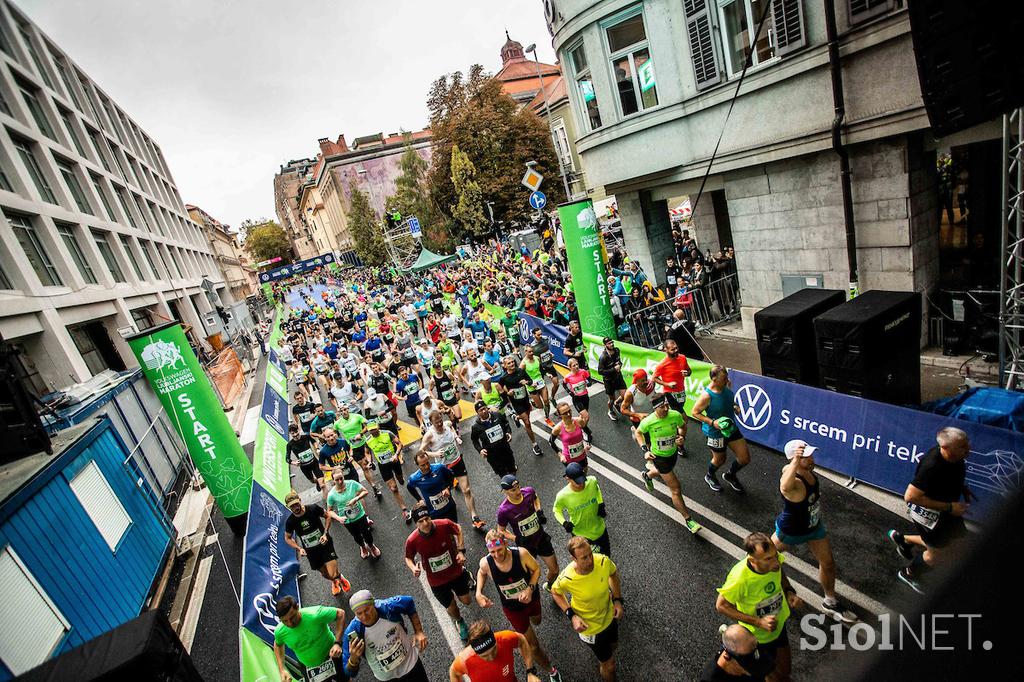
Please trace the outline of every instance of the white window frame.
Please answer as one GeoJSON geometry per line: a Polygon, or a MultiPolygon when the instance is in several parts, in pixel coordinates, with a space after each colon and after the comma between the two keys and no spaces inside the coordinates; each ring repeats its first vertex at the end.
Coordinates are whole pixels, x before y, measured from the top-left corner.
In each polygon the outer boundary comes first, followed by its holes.
{"type": "MultiPolygon", "coordinates": [[[[592,89],[594,84],[591,64],[586,52],[586,46],[581,38],[563,50],[564,57],[563,61],[568,64],[573,81],[571,97],[578,103],[578,114],[577,118],[581,129],[588,132],[596,130],[604,126],[604,119],[600,120],[602,124],[596,127],[592,126],[587,110],[587,104],[584,100],[580,91],[579,82],[585,79],[590,80],[592,89]],[[582,47],[584,56],[587,60],[587,67],[577,72],[572,53],[582,47]]],[[[594,98],[600,119],[601,111],[595,87],[594,98]]]]}
{"type": "Polygon", "coordinates": [[[658,100],[653,106],[645,108],[643,104],[643,94],[639,86],[639,77],[632,54],[645,49],[649,52],[649,58],[653,63],[653,53],[650,46],[650,39],[642,4],[637,4],[601,21],[599,25],[601,30],[606,58],[605,63],[613,89],[616,111],[620,119],[632,118],[661,107],[661,98],[657,91],[657,83],[655,83],[655,95],[658,100]],[[632,44],[613,53],[608,38],[608,29],[633,18],[638,14],[641,18],[645,36],[644,40],[632,44]],[[628,57],[631,79],[638,107],[637,111],[627,115],[623,113],[621,99],[619,95],[614,63],[624,57],[628,57]]]}
{"type": "Polygon", "coordinates": [[[107,479],[94,460],[91,460],[69,480],[69,486],[87,514],[110,549],[115,555],[119,546],[133,525],[133,520],[111,487],[107,479]],[[120,511],[124,518],[124,524],[117,533],[116,537],[106,535],[94,516],[94,510],[87,506],[75,484],[85,472],[94,472],[99,478],[99,483],[109,495],[109,500],[104,503],[104,511],[108,513],[112,511],[120,511]]]}
{"type": "Polygon", "coordinates": [[[571,145],[568,136],[568,132],[565,126],[564,119],[560,117],[554,120],[551,126],[552,134],[556,142],[556,152],[561,158],[563,166],[567,170],[575,172],[575,167],[571,150],[571,145]],[[564,147],[564,153],[561,152],[564,147]]]}
{"type": "MultiPolygon", "coordinates": [[[[726,28],[725,7],[735,3],[742,3],[747,17],[748,37],[752,35],[750,31],[756,30],[759,17],[754,17],[750,0],[709,0],[715,3],[717,10],[717,26],[726,78],[730,80],[739,76],[743,67],[741,63],[734,72],[731,62],[732,52],[729,48],[728,38],[725,33],[726,28]]],[[[775,33],[775,27],[772,14],[773,9],[769,9],[769,15],[765,22],[764,30],[768,37],[769,44],[773,51],[773,57],[759,62],[755,46],[751,67],[748,73],[777,62],[781,59],[775,33]]],[[[771,8],[774,0],[761,0],[770,8],[771,8]]],[[[746,47],[750,47],[749,42],[746,47]]]]}
{"type": "MultiPolygon", "coordinates": [[[[71,629],[70,623],[39,583],[34,576],[11,546],[7,545],[0,552],[0,556],[7,554],[27,580],[30,587],[34,589],[43,602],[51,611],[64,630],[48,650],[41,656],[36,657],[34,661],[11,661],[0,648],[0,658],[15,676],[19,675],[48,660],[59,647],[71,629]]],[[[5,589],[10,589],[10,585],[4,585],[5,589]]]]}

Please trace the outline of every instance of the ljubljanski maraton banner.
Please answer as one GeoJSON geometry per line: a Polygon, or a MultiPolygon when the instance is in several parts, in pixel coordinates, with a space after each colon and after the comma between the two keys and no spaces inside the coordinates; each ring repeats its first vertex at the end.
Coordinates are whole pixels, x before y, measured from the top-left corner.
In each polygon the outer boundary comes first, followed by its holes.
{"type": "Polygon", "coordinates": [[[259,279],[261,283],[271,282],[298,275],[322,266],[328,266],[334,263],[335,259],[333,253],[326,253],[315,257],[263,272],[259,273],[259,279]]]}
{"type": "Polygon", "coordinates": [[[601,337],[608,336],[616,338],[616,326],[613,318],[604,262],[602,255],[602,243],[599,225],[591,199],[559,205],[558,210],[575,299],[581,314],[580,322],[582,331],[601,337]]]}
{"type": "Polygon", "coordinates": [[[125,339],[137,358],[147,379],[153,388],[223,515],[234,532],[239,535],[244,533],[252,479],[252,468],[214,390],[191,348],[179,323],[170,322],[125,339]]]}

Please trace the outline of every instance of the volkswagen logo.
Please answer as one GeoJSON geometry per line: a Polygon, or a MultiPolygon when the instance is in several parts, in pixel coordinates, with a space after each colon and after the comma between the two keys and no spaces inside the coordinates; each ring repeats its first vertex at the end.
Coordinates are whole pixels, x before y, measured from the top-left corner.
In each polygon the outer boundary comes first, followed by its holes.
{"type": "Polygon", "coordinates": [[[736,391],[734,398],[735,403],[739,410],[738,415],[738,421],[745,428],[752,431],[760,430],[769,424],[772,412],[772,403],[767,393],[760,386],[753,384],[745,384],[736,391]]]}
{"type": "Polygon", "coordinates": [[[528,320],[524,317],[521,317],[518,322],[517,328],[521,342],[525,343],[529,343],[530,339],[530,329],[528,320]]]}

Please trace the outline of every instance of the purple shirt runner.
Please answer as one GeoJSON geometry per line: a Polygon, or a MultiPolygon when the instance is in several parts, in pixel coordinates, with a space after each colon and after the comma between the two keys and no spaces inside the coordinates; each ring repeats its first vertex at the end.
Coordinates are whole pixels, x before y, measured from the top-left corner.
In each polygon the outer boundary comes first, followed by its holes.
{"type": "Polygon", "coordinates": [[[497,524],[509,530],[516,536],[518,545],[533,553],[540,541],[545,535],[534,508],[534,501],[537,495],[532,487],[521,487],[523,498],[519,504],[513,504],[507,498],[500,504],[497,510],[497,524]]]}

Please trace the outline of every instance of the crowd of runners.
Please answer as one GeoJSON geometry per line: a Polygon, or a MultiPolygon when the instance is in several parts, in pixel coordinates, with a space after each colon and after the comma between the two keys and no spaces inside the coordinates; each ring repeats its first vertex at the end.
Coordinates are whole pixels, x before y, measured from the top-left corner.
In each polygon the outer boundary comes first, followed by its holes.
{"type": "MultiPolygon", "coordinates": [[[[374,533],[406,533],[404,564],[413,578],[424,576],[434,599],[446,610],[466,648],[450,663],[450,680],[515,680],[514,657],[521,657],[530,681],[562,679],[540,632],[542,599],[553,600],[566,617],[567,626],[593,651],[600,679],[615,680],[615,653],[627,601],[607,530],[607,512],[598,478],[589,473],[591,386],[602,381],[608,418],[629,429],[637,448],[638,476],[651,493],[661,480],[691,535],[703,530],[687,506],[674,467],[684,450],[689,418],[698,421],[709,451],[704,483],[715,493],[745,494],[740,472],[750,462],[750,451],[737,422],[728,369],[714,365],[709,383],[687,413],[684,382],[691,369],[674,339],[664,342],[665,357],[653,371],[638,370],[624,379],[618,347],[607,338],[593,377],[589,370],[565,265],[553,256],[541,261],[492,255],[411,279],[380,269],[349,270],[341,280],[317,272],[278,291],[303,301],[284,308],[281,360],[286,364],[292,398],[287,454],[316,495],[289,494],[286,540],[328,582],[334,595],[346,594],[354,617],[346,623],[343,609],[323,606],[300,608],[288,597],[277,602],[276,652],[283,681],[291,678],[284,665],[285,647],[291,648],[310,680],[349,679],[365,665],[376,680],[429,680],[419,655],[428,642],[411,595],[376,596],[364,585],[351,586],[339,567],[339,553],[369,561],[381,560],[374,533]],[[570,329],[563,348],[568,366],[559,368],[541,328],[526,343],[520,341],[513,314],[496,317],[488,302],[507,309],[561,314],[570,329]],[[524,460],[547,456],[548,450],[564,464],[564,486],[552,499],[541,500],[524,460]],[[374,524],[369,498],[399,508],[406,530],[374,524]],[[478,485],[499,485],[505,498],[496,509],[481,509],[472,491],[478,485]],[[495,481],[471,481],[463,458],[474,452],[492,468],[495,481]],[[501,605],[506,625],[467,616],[477,606],[501,605]],[[466,531],[483,534],[487,552],[483,557],[466,555],[466,531]],[[330,528],[343,525],[355,545],[351,552],[335,547],[330,528]],[[531,450],[517,453],[510,443],[515,430],[524,430],[531,450]],[[552,538],[555,523],[564,529],[565,538],[552,538]]],[[[817,561],[823,598],[814,607],[847,624],[858,619],[835,595],[836,570],[814,471],[814,447],[801,440],[786,445],[774,533],[750,533],[745,542],[746,555],[724,576],[714,608],[736,624],[722,628],[721,649],[699,680],[788,680],[791,666],[786,620],[803,603],[785,575],[785,550],[806,543],[817,561]]],[[[913,535],[889,532],[898,552],[911,562],[899,578],[918,591],[921,578],[963,531],[963,464],[967,436],[955,429],[944,429],[907,492],[918,531],[913,535]]]]}

